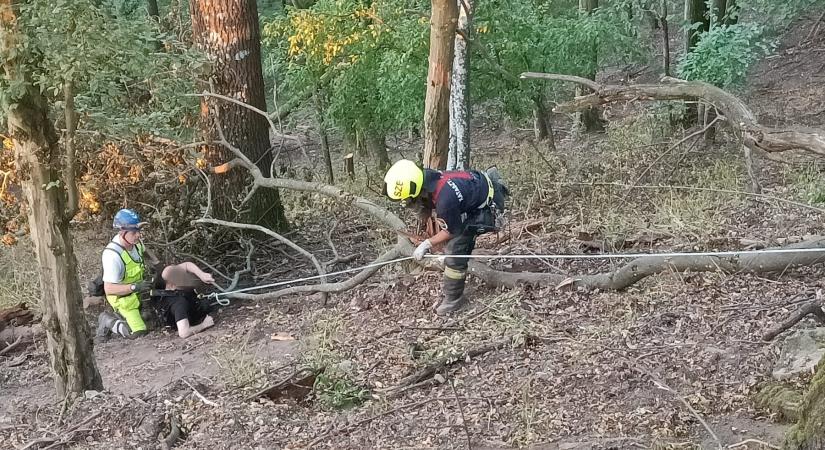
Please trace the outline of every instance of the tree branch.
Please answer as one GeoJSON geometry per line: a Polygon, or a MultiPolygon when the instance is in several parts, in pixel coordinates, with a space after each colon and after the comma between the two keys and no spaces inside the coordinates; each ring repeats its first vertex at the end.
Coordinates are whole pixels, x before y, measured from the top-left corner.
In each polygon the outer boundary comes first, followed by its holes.
{"type": "Polygon", "coordinates": [[[589,87],[596,92],[557,105],[553,112],[568,113],[581,111],[591,107],[618,101],[685,100],[699,100],[714,105],[727,119],[733,128],[742,135],[745,144],[748,148],[770,152],[780,152],[790,150],[803,150],[825,156],[825,131],[802,127],[776,129],[763,126],[758,123],[756,115],[737,97],[710,84],[698,81],[686,81],[668,77],[663,77],[660,83],[650,84],[618,85],[604,85],[577,77],[554,74],[524,73],[521,77],[569,81],[589,87]]]}
{"type": "Polygon", "coordinates": [[[606,290],[622,290],[649,276],[668,271],[680,272],[684,271],[697,272],[713,271],[736,272],[776,272],[783,271],[790,267],[814,264],[825,260],[825,237],[820,237],[782,248],[798,249],[823,248],[822,252],[749,254],[729,256],[680,256],[676,257],[644,256],[635,259],[614,271],[598,274],[569,277],[563,275],[526,272],[513,273],[495,270],[477,260],[470,260],[469,271],[489,283],[500,286],[514,287],[527,283],[543,285],[558,285],[562,283],[606,290]]]}
{"type": "MultiPolygon", "coordinates": [[[[211,224],[227,227],[258,231],[276,239],[298,252],[310,260],[315,267],[318,273],[321,277],[321,282],[326,284],[325,270],[314,255],[292,241],[273,231],[260,225],[239,223],[216,219],[204,218],[193,221],[194,223],[211,224]]],[[[240,276],[236,274],[236,277],[240,276]]]]}
{"type": "Polygon", "coordinates": [[[825,312],[822,308],[822,304],[820,300],[814,300],[804,305],[779,325],[765,333],[762,337],[763,341],[771,341],[783,332],[789,329],[810,314],[812,314],[821,324],[825,324],[825,312]]]}

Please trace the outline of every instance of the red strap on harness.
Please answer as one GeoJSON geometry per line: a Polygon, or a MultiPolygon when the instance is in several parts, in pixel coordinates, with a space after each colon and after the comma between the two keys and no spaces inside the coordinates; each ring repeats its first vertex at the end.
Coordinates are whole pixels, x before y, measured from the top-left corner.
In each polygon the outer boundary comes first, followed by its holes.
{"type": "Polygon", "coordinates": [[[436,182],[436,186],[432,198],[433,204],[437,203],[440,193],[445,184],[450,180],[455,179],[472,179],[473,177],[471,173],[467,171],[448,171],[442,173],[441,178],[436,182]]]}

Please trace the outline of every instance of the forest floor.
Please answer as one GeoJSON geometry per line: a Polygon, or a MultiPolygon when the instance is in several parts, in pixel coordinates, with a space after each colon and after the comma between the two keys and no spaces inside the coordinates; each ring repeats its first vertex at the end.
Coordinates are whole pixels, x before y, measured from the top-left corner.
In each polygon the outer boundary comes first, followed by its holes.
{"type": "MultiPolygon", "coordinates": [[[[473,300],[469,310],[450,319],[438,318],[430,309],[440,292],[440,274],[404,266],[386,267],[365,283],[322,304],[319,295],[290,297],[270,302],[234,302],[217,310],[215,327],[185,341],[164,330],[133,341],[112,340],[94,347],[106,391],[89,393],[72,403],[54,397],[43,338],[0,357],[0,447],[33,448],[158,448],[173,419],[184,431],[175,448],[462,448],[486,449],[765,448],[781,445],[787,423],[753,403],[754,393],[770,379],[783,339],[765,343],[760,337],[824,285],[821,265],[768,274],[672,273],[650,277],[620,292],[562,288],[494,289],[471,277],[468,290],[473,300]],[[299,378],[302,367],[326,368],[314,377],[314,394],[296,384],[268,396],[255,393],[282,380],[299,378]],[[406,390],[392,389],[417,370],[444,357],[450,366],[406,390]],[[492,343],[498,344],[471,358],[462,353],[492,343]]],[[[520,254],[724,250],[780,245],[823,234],[821,211],[787,204],[782,199],[824,206],[825,180],[816,162],[801,154],[787,155],[785,164],[761,161],[760,178],[766,198],[729,194],[749,185],[738,145],[722,130],[711,145],[699,139],[669,150],[669,145],[692,131],[672,127],[660,105],[614,113],[606,132],[574,141],[560,129],[570,123],[558,120],[558,151],[542,154],[528,141],[531,131],[498,127],[495,119],[476,118],[475,161],[497,163],[513,190],[510,227],[499,236],[484,236],[478,252],[520,254]],[[712,190],[690,191],[677,186],[698,186],[712,190]],[[590,184],[595,181],[644,187],[590,184]]],[[[824,126],[825,28],[805,43],[815,19],[804,19],[790,27],[777,53],[756,66],[743,97],[766,124],[824,126]]],[[[369,262],[393,237],[352,212],[298,194],[282,193],[295,229],[290,237],[328,261],[334,256],[325,236],[331,235],[340,256],[355,255],[353,262],[333,266],[337,270],[369,262]],[[310,201],[314,210],[297,212],[310,201]]],[[[494,264],[500,269],[580,274],[608,271],[621,263],[598,260],[504,260],[494,264]]],[[[74,230],[82,282],[99,271],[99,253],[111,234],[104,225],[83,224],[74,230]]],[[[311,266],[300,256],[274,247],[254,283],[312,275],[311,266]]],[[[24,300],[26,275],[5,284],[4,296],[24,300]]],[[[4,269],[25,267],[26,249],[18,249],[4,269]]],[[[803,389],[807,376],[785,382],[790,389],[803,389]]],[[[396,143],[413,154],[415,143],[396,143]]],[[[88,318],[92,324],[97,310],[89,308],[88,318]]],[[[39,332],[36,326],[14,332],[39,332]]]]}

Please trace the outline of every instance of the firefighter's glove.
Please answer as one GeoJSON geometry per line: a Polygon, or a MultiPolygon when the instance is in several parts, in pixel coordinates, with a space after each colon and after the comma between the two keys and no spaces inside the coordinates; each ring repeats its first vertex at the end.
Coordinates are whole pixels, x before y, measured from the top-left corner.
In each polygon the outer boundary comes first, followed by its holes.
{"type": "Polygon", "coordinates": [[[417,261],[421,261],[428,252],[432,248],[432,244],[429,239],[428,239],[419,244],[413,253],[413,258],[417,261]]]}
{"type": "Polygon", "coordinates": [[[131,285],[132,292],[140,293],[149,291],[152,287],[152,282],[150,281],[141,281],[131,285]]]}

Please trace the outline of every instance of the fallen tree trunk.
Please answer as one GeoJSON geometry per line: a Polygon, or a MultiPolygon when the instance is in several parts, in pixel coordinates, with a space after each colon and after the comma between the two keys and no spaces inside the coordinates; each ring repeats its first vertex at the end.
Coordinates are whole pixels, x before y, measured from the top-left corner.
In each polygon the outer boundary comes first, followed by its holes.
{"type": "Polygon", "coordinates": [[[660,83],[652,84],[618,85],[603,85],[588,79],[566,75],[538,73],[529,72],[521,74],[521,78],[554,80],[572,82],[590,88],[595,93],[577,97],[571,101],[559,104],[552,111],[560,113],[571,113],[583,111],[591,107],[613,102],[625,101],[676,100],[699,100],[714,105],[720,113],[726,117],[728,122],[743,138],[745,145],[749,148],[770,153],[791,150],[803,150],[825,156],[825,131],[803,127],[793,127],[780,129],[770,128],[759,124],[756,116],[745,103],[735,96],[710,84],[698,81],[686,81],[668,77],[663,77],[660,83]]]}
{"type": "Polygon", "coordinates": [[[674,257],[652,256],[642,256],[613,271],[604,273],[571,277],[563,275],[527,272],[514,273],[495,270],[477,260],[471,260],[469,268],[470,272],[487,282],[497,286],[515,287],[527,283],[541,285],[552,285],[567,284],[605,290],[622,290],[649,276],[668,271],[681,272],[688,271],[692,272],[721,271],[729,273],[740,272],[779,272],[792,267],[809,265],[825,261],[825,237],[818,237],[782,248],[791,249],[801,249],[822,248],[823,252],[787,253],[762,253],[727,256],[682,256],[674,257]]]}

